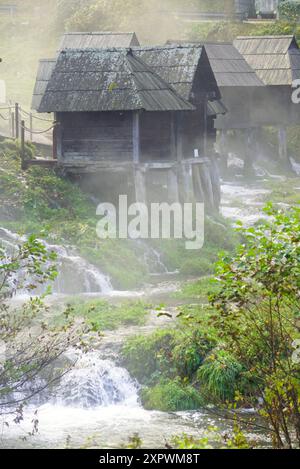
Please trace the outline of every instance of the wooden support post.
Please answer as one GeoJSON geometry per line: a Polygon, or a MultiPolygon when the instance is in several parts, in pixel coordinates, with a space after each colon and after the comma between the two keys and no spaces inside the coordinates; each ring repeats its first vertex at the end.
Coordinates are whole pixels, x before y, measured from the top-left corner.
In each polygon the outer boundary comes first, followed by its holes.
{"type": "Polygon", "coordinates": [[[11,136],[14,140],[15,136],[15,114],[13,111],[11,114],[11,136]]]}
{"type": "Polygon", "coordinates": [[[133,153],[133,162],[135,163],[134,174],[135,188],[136,202],[142,203],[146,203],[147,199],[146,188],[146,178],[144,173],[139,166],[140,162],[140,117],[139,112],[133,112],[132,131],[133,153]]]}
{"type": "Polygon", "coordinates": [[[193,170],[194,193],[194,195],[196,202],[203,202],[205,201],[205,197],[201,178],[201,165],[194,165],[193,170]]]}
{"type": "Polygon", "coordinates": [[[193,200],[193,192],[194,194],[193,182],[192,165],[185,163],[187,164],[182,164],[182,169],[183,189],[183,202],[192,202],[193,200]]]}
{"type": "Polygon", "coordinates": [[[176,132],[177,134],[176,116],[174,112],[171,113],[170,132],[170,149],[171,155],[170,155],[172,160],[176,160],[177,158],[177,149],[176,132]]]}
{"type": "MultiPolygon", "coordinates": [[[[63,157],[63,128],[61,123],[60,123],[55,127],[56,131],[56,159],[61,160],[63,157]]],[[[54,155],[55,157],[55,152],[54,155]]]]}
{"type": "Polygon", "coordinates": [[[210,159],[211,163],[210,170],[212,186],[213,190],[214,202],[214,206],[215,210],[219,211],[221,200],[221,186],[220,175],[218,165],[217,163],[215,154],[213,154],[210,159]]]}
{"type": "Polygon", "coordinates": [[[203,141],[203,155],[201,156],[207,157],[207,141],[208,123],[208,100],[207,95],[205,92],[204,101],[204,122],[203,141]]]}
{"type": "Polygon", "coordinates": [[[256,150],[256,143],[254,142],[253,135],[253,129],[251,128],[247,128],[249,129],[245,129],[245,147],[244,168],[244,176],[249,177],[253,176],[254,172],[254,168],[253,166],[256,150]]]}
{"type": "Polygon", "coordinates": [[[134,163],[140,163],[140,117],[138,112],[134,112],[133,115],[133,159],[134,163]]]}
{"type": "Polygon", "coordinates": [[[21,122],[21,166],[22,170],[28,169],[27,168],[25,156],[25,122],[23,119],[21,122]]]}
{"type": "Polygon", "coordinates": [[[210,170],[208,164],[210,163],[205,163],[201,165],[201,168],[199,168],[202,184],[204,195],[204,202],[207,207],[211,210],[214,210],[215,206],[214,201],[214,195],[212,182],[210,170]]]}
{"type": "Polygon", "coordinates": [[[15,105],[15,135],[16,139],[19,139],[20,133],[20,122],[19,109],[19,105],[17,102],[15,105]]]}
{"type": "Polygon", "coordinates": [[[182,131],[182,118],[180,113],[177,113],[176,116],[176,147],[177,161],[180,162],[182,161],[183,157],[183,150],[182,131]]]}
{"type": "Polygon", "coordinates": [[[8,123],[9,129],[9,133],[12,137],[13,139],[12,132],[12,111],[11,106],[9,101],[9,109],[8,113],[9,117],[8,119],[9,119],[8,123]]]}
{"type": "Polygon", "coordinates": [[[30,116],[30,140],[32,143],[33,139],[33,116],[31,111],[30,116]]]}
{"type": "Polygon", "coordinates": [[[177,171],[173,168],[168,170],[168,198],[170,203],[179,202],[179,195],[178,180],[177,171]]]}
{"type": "Polygon", "coordinates": [[[140,168],[136,167],[135,170],[134,176],[135,182],[135,186],[136,202],[145,204],[147,203],[146,178],[146,174],[140,168]]]}
{"type": "Polygon", "coordinates": [[[286,128],[283,127],[279,127],[278,132],[278,140],[279,154],[279,158],[280,162],[283,166],[287,166],[288,165],[288,161],[287,142],[287,132],[286,128]]]}

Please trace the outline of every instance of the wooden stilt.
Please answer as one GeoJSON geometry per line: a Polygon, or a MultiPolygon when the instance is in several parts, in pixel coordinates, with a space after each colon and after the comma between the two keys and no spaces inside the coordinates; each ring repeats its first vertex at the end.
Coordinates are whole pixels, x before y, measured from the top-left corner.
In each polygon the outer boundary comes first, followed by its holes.
{"type": "Polygon", "coordinates": [[[278,142],[279,156],[279,160],[282,165],[286,166],[288,163],[287,141],[287,129],[283,127],[279,127],[278,132],[278,142]]]}
{"type": "Polygon", "coordinates": [[[19,105],[17,102],[15,105],[15,138],[18,139],[19,139],[20,133],[20,128],[19,109],[19,105]]]}
{"type": "Polygon", "coordinates": [[[140,122],[139,113],[134,111],[133,116],[133,128],[132,126],[133,132],[133,159],[134,163],[140,163],[140,122]]]}
{"type": "Polygon", "coordinates": [[[254,168],[253,166],[254,160],[256,153],[256,145],[253,138],[253,129],[249,128],[250,129],[245,129],[244,135],[245,147],[244,168],[244,176],[249,177],[253,176],[254,172],[254,168]]]}
{"type": "Polygon", "coordinates": [[[221,201],[221,186],[219,169],[217,161],[215,155],[211,155],[210,159],[211,163],[210,168],[211,179],[213,191],[214,202],[214,206],[215,210],[219,210],[221,201]]]}
{"type": "Polygon", "coordinates": [[[146,204],[147,202],[146,180],[146,173],[140,169],[136,167],[134,176],[135,184],[135,188],[136,202],[146,204]]]}
{"type": "Polygon", "coordinates": [[[21,169],[26,171],[27,167],[25,156],[25,122],[23,119],[21,122],[21,169]]]}
{"type": "Polygon", "coordinates": [[[210,163],[203,163],[201,166],[200,172],[202,184],[204,195],[204,202],[207,206],[210,209],[214,209],[214,196],[210,170],[208,164],[210,163]]]}
{"type": "Polygon", "coordinates": [[[178,202],[179,200],[179,196],[178,179],[177,172],[175,169],[172,169],[168,170],[168,198],[170,203],[178,202]]]}
{"type": "Polygon", "coordinates": [[[193,184],[193,177],[192,168],[191,164],[183,163],[182,166],[182,173],[183,193],[183,202],[192,202],[193,200],[194,189],[193,184]]]}
{"type": "Polygon", "coordinates": [[[221,165],[222,171],[226,174],[228,167],[228,156],[226,142],[227,140],[226,131],[222,129],[220,132],[219,143],[219,148],[221,159],[221,165]]]}

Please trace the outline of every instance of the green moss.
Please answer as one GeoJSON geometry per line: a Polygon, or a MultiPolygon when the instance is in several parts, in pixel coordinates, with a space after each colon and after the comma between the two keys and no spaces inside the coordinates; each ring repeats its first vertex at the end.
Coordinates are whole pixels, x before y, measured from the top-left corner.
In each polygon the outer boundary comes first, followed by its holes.
{"type": "Polygon", "coordinates": [[[209,294],[216,291],[218,287],[217,283],[213,277],[204,277],[196,281],[184,284],[180,291],[173,294],[173,297],[180,299],[197,300],[202,303],[208,303],[208,298],[209,294]]]}
{"type": "Polygon", "coordinates": [[[134,377],[142,384],[149,384],[158,381],[162,375],[166,375],[170,376],[176,373],[172,368],[171,355],[174,344],[174,339],[176,332],[172,330],[164,330],[158,331],[149,336],[137,336],[129,339],[125,344],[122,351],[122,358],[123,364],[131,374],[134,377]]]}
{"type": "Polygon", "coordinates": [[[233,252],[235,246],[238,242],[239,238],[230,225],[228,221],[219,216],[205,217],[204,236],[205,241],[203,248],[197,251],[191,250],[187,250],[185,244],[185,240],[152,240],[151,243],[162,255],[162,259],[170,271],[179,270],[183,275],[200,276],[212,274],[214,270],[214,264],[218,259],[220,251],[233,252]]]}
{"type": "Polygon", "coordinates": [[[141,392],[141,399],[144,407],[149,410],[158,410],[167,412],[192,410],[197,409],[203,405],[203,402],[199,393],[196,389],[189,385],[184,385],[178,380],[168,380],[156,385],[152,388],[144,388],[141,392]]]}
{"type": "MultiPolygon", "coordinates": [[[[142,302],[136,302],[128,301],[118,305],[114,305],[102,300],[85,301],[81,298],[72,298],[68,306],[68,316],[82,318],[86,320],[88,325],[91,326],[94,331],[114,330],[123,325],[137,325],[141,326],[145,324],[149,313],[150,306],[142,302]]],[[[64,320],[64,316],[58,315],[55,319],[56,322],[61,322],[64,320]]]]}
{"type": "Polygon", "coordinates": [[[293,205],[300,204],[300,177],[296,177],[292,178],[288,178],[284,181],[280,181],[280,183],[277,181],[266,181],[266,188],[270,189],[271,193],[265,196],[265,202],[271,202],[277,204],[284,204],[293,205]]]}

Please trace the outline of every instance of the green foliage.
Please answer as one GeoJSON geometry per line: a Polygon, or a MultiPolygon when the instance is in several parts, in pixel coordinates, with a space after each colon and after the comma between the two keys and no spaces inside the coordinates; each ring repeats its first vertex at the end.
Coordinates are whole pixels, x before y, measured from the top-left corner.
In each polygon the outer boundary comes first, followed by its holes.
{"type": "Polygon", "coordinates": [[[233,430],[232,436],[230,438],[227,434],[224,438],[220,435],[219,429],[215,427],[212,427],[206,436],[202,438],[197,439],[188,435],[184,434],[180,436],[177,436],[172,439],[173,444],[175,449],[213,449],[213,447],[210,443],[210,441],[214,440],[214,447],[217,443],[221,449],[250,449],[250,445],[246,437],[241,429],[235,423],[233,430]]]}
{"type": "Polygon", "coordinates": [[[280,18],[295,23],[299,20],[300,14],[300,2],[296,1],[284,0],[279,3],[278,7],[280,18]]]}
{"type": "Polygon", "coordinates": [[[202,276],[212,274],[214,270],[214,264],[218,259],[220,250],[228,253],[232,252],[239,239],[230,225],[226,220],[219,216],[215,217],[206,217],[204,227],[205,237],[205,243],[202,249],[196,252],[191,250],[186,250],[185,243],[183,240],[151,240],[151,244],[162,254],[162,259],[171,271],[179,270],[183,275],[202,276]]]}
{"type": "Polygon", "coordinates": [[[56,267],[53,262],[56,258],[55,253],[48,253],[43,243],[38,240],[34,235],[32,235],[11,253],[8,253],[6,248],[0,244],[0,302],[5,298],[14,294],[17,289],[24,289],[28,291],[32,291],[36,289],[38,285],[43,284],[48,281],[54,280],[57,275],[56,267]]]}
{"type": "Polygon", "coordinates": [[[200,395],[194,387],[184,384],[179,380],[165,380],[151,388],[146,388],[142,389],[141,396],[142,402],[144,407],[149,410],[153,410],[153,409],[167,412],[176,411],[193,410],[199,408],[203,403],[200,395]]]}
{"type": "Polygon", "coordinates": [[[207,356],[203,364],[199,369],[197,375],[202,392],[213,402],[224,402],[228,401],[232,402],[235,398],[235,394],[241,381],[241,376],[243,369],[242,365],[233,357],[227,352],[223,350],[217,350],[212,352],[209,356],[207,356]]]}
{"type": "Polygon", "coordinates": [[[150,336],[139,336],[131,338],[127,341],[122,351],[123,363],[130,373],[142,384],[147,384],[158,381],[162,375],[172,373],[172,368],[171,355],[174,341],[175,331],[171,330],[163,330],[161,331],[157,331],[150,336]]]}
{"type": "Polygon", "coordinates": [[[129,339],[122,350],[123,364],[133,376],[142,384],[150,386],[142,390],[142,398],[144,405],[148,408],[162,410],[186,410],[195,408],[204,402],[197,388],[191,384],[195,381],[197,371],[202,364],[206,356],[215,346],[214,340],[199,329],[189,330],[185,328],[181,330],[166,330],[158,331],[148,337],[140,336],[129,339]]]}
{"type": "Polygon", "coordinates": [[[20,169],[20,164],[16,145],[5,141],[0,148],[1,160],[0,183],[0,217],[1,225],[18,232],[27,233],[35,232],[50,242],[75,245],[82,256],[112,277],[116,288],[133,288],[140,284],[146,277],[146,267],[142,261],[142,254],[136,250],[134,243],[127,240],[99,240],[96,234],[96,208],[85,193],[75,183],[48,169],[33,167],[24,173],[20,169]]]}
{"type": "MultiPolygon", "coordinates": [[[[53,280],[56,275],[55,262],[55,254],[47,252],[46,247],[32,234],[27,241],[23,241],[13,250],[0,246],[0,341],[1,348],[0,359],[0,414],[3,419],[10,413],[15,415],[14,422],[18,424],[23,420],[23,413],[24,405],[29,402],[31,398],[40,394],[49,386],[72,368],[73,364],[67,361],[59,367],[55,365],[64,352],[70,347],[80,348],[86,345],[82,338],[88,331],[85,325],[68,320],[63,327],[51,327],[45,319],[45,314],[47,310],[41,298],[36,297],[16,308],[8,301],[18,288],[30,292],[40,284],[53,280]]],[[[30,435],[37,433],[37,419],[32,420],[33,430],[30,435]]]]}
{"type": "MultiPolygon", "coordinates": [[[[68,317],[76,318],[83,318],[93,331],[114,330],[123,325],[144,325],[148,314],[150,306],[142,302],[124,301],[122,304],[118,305],[111,304],[104,300],[99,300],[85,301],[80,298],[69,301],[68,317]]],[[[62,320],[61,315],[57,319],[62,320]]]]}
{"type": "Polygon", "coordinates": [[[172,354],[172,359],[176,365],[176,369],[179,376],[184,379],[192,380],[194,375],[202,364],[207,353],[211,351],[214,342],[205,337],[201,329],[194,329],[188,334],[182,334],[182,336],[177,338],[172,354]]]}
{"type": "Polygon", "coordinates": [[[216,291],[217,291],[218,286],[213,277],[203,277],[196,281],[186,283],[182,286],[181,290],[176,292],[173,296],[178,299],[193,300],[199,301],[203,304],[208,303],[208,299],[209,295],[216,291]]]}
{"type": "Polygon", "coordinates": [[[293,341],[299,338],[299,299],[300,277],[300,209],[295,207],[287,211],[276,211],[269,206],[265,212],[271,218],[259,226],[241,230],[246,243],[239,247],[236,254],[232,259],[224,258],[220,261],[217,271],[221,289],[211,299],[213,307],[217,309],[217,314],[211,317],[222,341],[228,351],[252,377],[256,384],[256,392],[240,396],[251,406],[256,406],[258,394],[263,401],[261,413],[274,432],[274,447],[293,447],[293,433],[299,445],[300,425],[299,412],[300,390],[299,383],[300,363],[293,358],[293,341]]]}
{"type": "Polygon", "coordinates": [[[282,35],[295,34],[297,39],[300,40],[300,28],[298,23],[293,21],[283,19],[278,21],[273,21],[269,23],[246,23],[225,21],[223,22],[197,23],[189,30],[187,32],[188,39],[193,40],[202,41],[206,40],[211,41],[228,41],[232,42],[237,36],[250,35],[257,35],[261,36],[266,35],[282,35]]]}
{"type": "Polygon", "coordinates": [[[278,182],[270,181],[266,182],[266,188],[271,190],[271,193],[265,196],[265,201],[269,200],[274,204],[284,204],[293,205],[300,204],[300,177],[295,177],[293,178],[289,178],[284,181],[281,181],[279,185],[278,182]]]}

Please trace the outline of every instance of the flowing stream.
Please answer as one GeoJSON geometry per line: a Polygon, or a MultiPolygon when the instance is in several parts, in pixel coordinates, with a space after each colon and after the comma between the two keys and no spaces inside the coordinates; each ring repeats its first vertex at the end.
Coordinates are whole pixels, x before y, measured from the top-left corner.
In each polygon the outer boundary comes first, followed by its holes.
{"type": "MultiPolygon", "coordinates": [[[[165,325],[166,318],[158,318],[156,313],[144,327],[122,328],[116,331],[106,333],[97,350],[93,350],[86,354],[68,350],[65,355],[76,363],[72,371],[65,375],[60,382],[37,402],[33,402],[26,408],[23,420],[18,426],[4,418],[0,422],[2,436],[0,443],[3,447],[22,448],[45,448],[88,447],[119,448],[127,443],[129,438],[137,432],[142,440],[144,448],[164,448],[174,435],[188,434],[197,438],[208,437],[213,445],[218,446],[215,435],[210,431],[211,427],[216,427],[222,432],[229,433],[231,426],[223,416],[215,413],[213,409],[200,410],[193,412],[168,413],[144,410],[138,398],[139,384],[132,379],[127,371],[118,364],[119,350],[126,338],[137,333],[148,334],[157,328],[165,325]],[[39,423],[39,432],[34,437],[29,437],[36,410],[39,423]]],[[[47,244],[47,247],[57,253],[60,274],[55,283],[53,298],[74,293],[96,297],[126,296],[126,292],[114,292],[109,279],[93,265],[82,259],[74,249],[47,244]]],[[[241,219],[249,225],[261,217],[261,197],[268,193],[262,186],[244,186],[223,183],[222,214],[234,220],[241,219]]],[[[172,273],[169,273],[160,256],[156,251],[149,249],[145,251],[145,261],[153,275],[163,275],[164,282],[159,283],[159,278],[150,286],[138,292],[127,292],[128,296],[154,297],[158,299],[163,295],[167,295],[179,287],[172,273]]],[[[20,240],[17,235],[0,227],[0,241],[12,250],[20,240]]],[[[264,435],[254,432],[247,435],[261,441],[262,445],[267,445],[268,441],[264,435]]]]}

